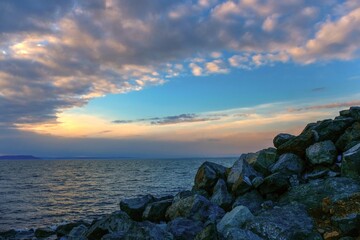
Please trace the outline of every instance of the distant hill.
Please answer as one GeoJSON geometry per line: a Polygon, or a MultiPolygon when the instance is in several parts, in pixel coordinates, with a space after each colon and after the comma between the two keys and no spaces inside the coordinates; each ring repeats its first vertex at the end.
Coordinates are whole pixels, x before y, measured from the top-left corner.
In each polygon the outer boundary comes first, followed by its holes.
{"type": "Polygon", "coordinates": [[[31,155],[3,155],[5,156],[0,156],[0,160],[26,160],[37,159],[41,159],[36,157],[35,157],[31,155]]]}

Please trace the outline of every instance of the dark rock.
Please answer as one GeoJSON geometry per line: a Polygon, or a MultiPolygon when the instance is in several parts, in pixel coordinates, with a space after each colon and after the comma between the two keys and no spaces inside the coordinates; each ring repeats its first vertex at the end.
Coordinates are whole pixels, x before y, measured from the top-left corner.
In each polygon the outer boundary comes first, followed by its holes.
{"type": "Polygon", "coordinates": [[[274,193],[281,194],[285,192],[289,187],[289,185],[288,176],[285,175],[279,172],[277,172],[265,178],[263,183],[259,188],[259,192],[263,195],[269,194],[270,193],[274,193]]]}
{"type": "Polygon", "coordinates": [[[306,180],[312,180],[320,178],[325,178],[323,177],[328,176],[329,170],[327,167],[321,166],[317,166],[312,170],[311,170],[304,174],[303,178],[306,180]]]}
{"type": "Polygon", "coordinates": [[[213,224],[208,224],[203,230],[197,234],[194,240],[219,240],[219,238],[217,230],[215,225],[213,224]]]}
{"type": "MultiPolygon", "coordinates": [[[[258,215],[248,222],[246,229],[250,230],[261,237],[272,240],[283,239],[295,240],[296,239],[316,239],[317,234],[314,233],[315,226],[312,218],[308,215],[306,210],[304,206],[300,204],[294,203],[285,206],[279,207],[275,207],[269,210],[265,211],[258,215]]],[[[317,239],[321,239],[321,237],[317,239]]]]}
{"type": "Polygon", "coordinates": [[[233,204],[232,208],[234,208],[241,205],[244,206],[245,206],[254,214],[261,210],[261,205],[264,201],[264,200],[257,190],[253,190],[253,191],[246,193],[245,194],[238,197],[233,204]]]}
{"type": "Polygon", "coordinates": [[[165,215],[166,211],[168,208],[172,203],[172,199],[166,199],[164,200],[163,200],[151,203],[147,205],[143,213],[143,220],[148,220],[154,222],[166,221],[165,220],[165,215]]]}
{"type": "Polygon", "coordinates": [[[109,215],[106,215],[101,218],[93,223],[90,227],[87,233],[87,238],[90,240],[94,240],[101,239],[104,235],[115,232],[127,232],[130,228],[134,227],[135,223],[125,212],[121,211],[117,211],[109,215]]]}
{"type": "Polygon", "coordinates": [[[238,228],[229,228],[225,233],[223,237],[227,240],[263,240],[263,238],[261,238],[257,235],[252,232],[251,231],[238,228]]]}
{"type": "Polygon", "coordinates": [[[174,196],[170,195],[163,195],[165,196],[155,197],[154,198],[154,202],[156,202],[166,200],[173,200],[174,198],[174,196]]]}
{"type": "Polygon", "coordinates": [[[354,107],[350,107],[349,112],[350,116],[356,120],[359,121],[360,119],[360,107],[358,106],[352,106],[354,107]]]}
{"type": "Polygon", "coordinates": [[[347,150],[351,147],[353,142],[360,141],[360,122],[355,122],[352,126],[347,129],[346,129],[345,133],[340,136],[340,137],[336,142],[336,147],[342,151],[346,151],[347,150]]]}
{"type": "Polygon", "coordinates": [[[255,177],[251,182],[254,188],[258,188],[264,181],[264,178],[262,177],[255,177]]]}
{"type": "Polygon", "coordinates": [[[176,218],[168,223],[167,226],[167,230],[173,234],[175,240],[185,240],[194,239],[198,233],[199,234],[203,229],[203,225],[200,221],[196,221],[188,219],[182,218],[176,218]]]}
{"type": "Polygon", "coordinates": [[[259,154],[259,152],[255,153],[251,153],[241,154],[241,155],[239,159],[243,159],[244,160],[251,165],[253,165],[257,158],[259,154]]]}
{"type": "Polygon", "coordinates": [[[16,236],[17,232],[16,230],[12,229],[11,230],[0,232],[0,237],[3,237],[5,239],[10,238],[14,238],[16,236]]]}
{"type": "Polygon", "coordinates": [[[254,216],[247,207],[243,206],[237,206],[229,212],[224,215],[224,216],[217,225],[217,229],[220,234],[225,235],[226,231],[231,228],[237,227],[240,228],[247,222],[253,218],[254,216]]]}
{"type": "Polygon", "coordinates": [[[305,149],[314,143],[315,139],[314,134],[311,130],[308,130],[291,139],[278,147],[277,150],[278,154],[291,153],[297,154],[302,158],[305,154],[305,149]]]}
{"type": "Polygon", "coordinates": [[[360,144],[358,144],[353,147],[347,151],[343,153],[343,159],[341,167],[341,174],[343,177],[360,178],[360,144]]]}
{"type": "Polygon", "coordinates": [[[144,195],[146,196],[141,196],[134,198],[129,199],[125,199],[120,202],[120,209],[125,212],[133,219],[137,221],[141,221],[143,213],[145,209],[148,204],[153,202],[154,201],[154,197],[150,195],[144,195]]]}
{"type": "Polygon", "coordinates": [[[346,110],[341,110],[339,113],[341,117],[351,117],[350,110],[348,109],[346,110]]]}
{"type": "Polygon", "coordinates": [[[35,239],[34,231],[32,230],[25,230],[17,231],[13,229],[12,230],[4,231],[5,232],[0,232],[0,239],[7,240],[26,240],[35,239]]]}
{"type": "Polygon", "coordinates": [[[55,231],[50,228],[46,227],[47,228],[39,228],[35,230],[35,237],[40,238],[46,238],[51,236],[55,234],[55,231]]]}
{"type": "Polygon", "coordinates": [[[90,225],[86,222],[82,221],[76,221],[78,222],[74,222],[61,225],[57,227],[55,231],[57,236],[60,237],[68,235],[71,231],[74,228],[81,225],[88,226],[90,225]]]}
{"type": "Polygon", "coordinates": [[[254,169],[265,176],[270,174],[269,167],[272,165],[276,162],[277,158],[276,149],[274,148],[267,148],[269,149],[264,149],[258,152],[258,156],[256,160],[253,164],[254,169]]]}
{"type": "Polygon", "coordinates": [[[169,220],[173,220],[179,217],[182,217],[200,221],[205,222],[207,221],[214,222],[222,218],[225,213],[224,210],[217,205],[212,203],[204,197],[198,194],[182,199],[174,203],[167,209],[166,214],[166,218],[169,220]]]}
{"type": "Polygon", "coordinates": [[[228,192],[226,183],[223,179],[219,179],[217,183],[214,188],[214,192],[211,198],[210,199],[211,202],[221,207],[226,210],[229,210],[233,201],[233,196],[228,192]]]}
{"type": "Polygon", "coordinates": [[[73,228],[69,234],[67,239],[70,240],[87,240],[86,235],[88,228],[84,225],[80,225],[78,226],[73,228]]]}
{"type": "Polygon", "coordinates": [[[296,136],[290,134],[282,133],[279,134],[273,139],[273,143],[276,148],[277,148],[281,145],[285,143],[291,139],[292,139],[296,136]]]}
{"type": "Polygon", "coordinates": [[[275,206],[274,205],[273,201],[269,200],[266,201],[261,204],[261,207],[266,210],[271,209],[275,206]]]}
{"type": "Polygon", "coordinates": [[[331,165],[336,160],[337,156],[337,151],[335,146],[332,141],[328,140],[327,141],[319,142],[314,144],[310,146],[306,149],[306,155],[311,164],[316,165],[322,164],[331,165]]]}
{"type": "Polygon", "coordinates": [[[285,203],[289,203],[295,201],[305,205],[309,211],[321,209],[321,203],[324,198],[329,198],[332,202],[337,201],[351,196],[360,191],[360,183],[352,179],[348,178],[336,177],[338,178],[334,178],[320,179],[314,180],[306,184],[302,184],[296,187],[291,188],[289,191],[280,198],[280,202],[285,203]]]}
{"type": "Polygon", "coordinates": [[[192,196],[195,194],[194,192],[189,190],[184,190],[186,191],[181,191],[174,196],[173,201],[174,202],[176,202],[184,198],[192,196]]]}
{"type": "Polygon", "coordinates": [[[329,140],[335,142],[344,131],[354,122],[354,118],[340,118],[342,119],[337,119],[333,120],[329,119],[317,122],[316,124],[309,128],[313,132],[315,137],[315,141],[318,142],[329,140]]]}
{"type": "Polygon", "coordinates": [[[292,153],[286,153],[281,155],[280,155],[279,159],[270,169],[272,173],[276,173],[277,172],[281,173],[285,175],[294,175],[292,174],[299,175],[303,170],[305,165],[302,159],[298,156],[292,153]]]}
{"type": "Polygon", "coordinates": [[[234,164],[230,170],[227,180],[227,183],[232,192],[235,196],[237,196],[246,192],[253,188],[252,184],[252,180],[257,177],[262,177],[262,175],[254,170],[252,166],[246,161],[242,158],[239,158],[234,164]]]}
{"type": "Polygon", "coordinates": [[[223,180],[225,177],[226,171],[227,171],[226,167],[220,165],[215,163],[209,162],[204,162],[199,168],[195,177],[195,183],[194,188],[197,189],[203,189],[207,191],[208,193],[212,194],[212,190],[218,179],[222,178],[223,180]]]}

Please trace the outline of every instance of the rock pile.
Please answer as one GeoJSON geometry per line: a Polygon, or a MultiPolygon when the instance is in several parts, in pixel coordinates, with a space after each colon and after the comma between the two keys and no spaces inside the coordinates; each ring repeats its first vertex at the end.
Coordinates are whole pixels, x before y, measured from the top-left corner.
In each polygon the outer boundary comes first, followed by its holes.
{"type": "MultiPolygon", "coordinates": [[[[90,224],[80,222],[59,226],[56,230],[40,229],[28,234],[40,239],[96,240],[135,239],[217,240],[224,239],[236,240],[287,239],[337,239],[346,240],[357,239],[360,234],[360,107],[352,107],[348,110],[341,111],[339,117],[308,124],[298,136],[283,133],[276,136],[273,141],[275,148],[269,148],[253,153],[242,154],[230,169],[210,162],[203,163],[196,173],[193,190],[181,192],[174,196],[167,196],[159,198],[149,195],[120,201],[120,211],[104,216],[90,224]]],[[[22,234],[12,230],[0,234],[0,239],[20,239],[17,235],[22,234]]]]}

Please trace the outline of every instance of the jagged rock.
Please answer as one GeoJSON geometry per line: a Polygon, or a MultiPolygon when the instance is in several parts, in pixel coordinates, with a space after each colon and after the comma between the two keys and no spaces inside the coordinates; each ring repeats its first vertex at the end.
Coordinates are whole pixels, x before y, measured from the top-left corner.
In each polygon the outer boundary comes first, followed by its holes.
{"type": "Polygon", "coordinates": [[[231,205],[233,201],[233,196],[228,192],[226,183],[223,179],[219,179],[217,183],[214,188],[214,192],[211,198],[210,199],[211,202],[221,207],[226,210],[230,209],[231,205]]]}
{"type": "Polygon", "coordinates": [[[261,238],[257,235],[252,232],[251,231],[238,228],[231,228],[227,230],[224,235],[224,239],[229,240],[263,240],[263,238],[261,238]]]}
{"type": "Polygon", "coordinates": [[[176,202],[184,198],[192,196],[195,194],[194,192],[189,190],[184,190],[186,191],[181,191],[174,196],[173,201],[174,202],[176,202]]]}
{"type": "Polygon", "coordinates": [[[245,206],[254,214],[261,210],[261,205],[264,201],[263,197],[259,194],[257,190],[253,190],[238,197],[235,201],[232,206],[232,208],[234,208],[238,206],[245,206]]]}
{"type": "Polygon", "coordinates": [[[212,194],[212,190],[218,179],[223,178],[224,180],[227,169],[225,167],[215,163],[209,162],[204,162],[199,168],[195,177],[195,183],[194,188],[197,189],[203,189],[207,191],[208,193],[212,194]]]}
{"type": "Polygon", "coordinates": [[[360,141],[360,122],[355,122],[352,126],[347,129],[346,130],[335,143],[336,147],[342,151],[346,151],[347,150],[351,147],[353,146],[352,143],[358,141],[360,141]]]}
{"type": "Polygon", "coordinates": [[[277,150],[278,154],[291,153],[297,154],[297,155],[301,156],[301,157],[305,155],[305,149],[309,146],[314,143],[315,139],[314,134],[311,130],[308,130],[289,140],[283,144],[278,147],[277,150]]]}
{"type": "Polygon", "coordinates": [[[50,228],[46,227],[47,228],[40,228],[36,229],[34,235],[35,233],[35,237],[40,238],[46,238],[51,236],[55,234],[55,231],[50,228]]]}
{"type": "Polygon", "coordinates": [[[78,222],[74,222],[61,225],[57,227],[55,231],[57,236],[60,237],[68,235],[71,231],[74,228],[78,226],[83,225],[88,227],[90,225],[86,222],[82,221],[76,221],[78,222]]]}
{"type": "Polygon", "coordinates": [[[360,108],[358,105],[357,107],[355,106],[351,107],[350,106],[349,112],[350,116],[356,120],[359,121],[360,119],[360,108]]]}
{"type": "MultiPolygon", "coordinates": [[[[279,207],[275,207],[269,210],[263,212],[255,217],[246,224],[246,229],[250,230],[261,237],[268,239],[274,240],[281,239],[287,239],[291,240],[296,239],[315,239],[319,236],[314,231],[315,226],[312,218],[308,215],[306,210],[304,206],[298,203],[294,203],[285,206],[279,207]]],[[[317,239],[321,239],[321,237],[317,239]]]]}
{"type": "Polygon", "coordinates": [[[194,240],[219,240],[219,238],[217,230],[215,225],[213,224],[208,224],[203,230],[197,234],[194,240]]]}
{"type": "Polygon", "coordinates": [[[167,199],[151,203],[147,205],[143,213],[143,220],[148,220],[154,222],[156,222],[165,221],[165,217],[166,211],[168,208],[172,203],[173,202],[171,198],[169,199],[167,199]]]}
{"type": "Polygon", "coordinates": [[[231,190],[232,193],[236,196],[237,196],[248,191],[252,188],[253,188],[252,184],[252,180],[257,177],[262,177],[262,175],[254,170],[252,166],[246,161],[242,158],[239,158],[234,164],[230,170],[227,180],[227,184],[231,190]]]}
{"type": "Polygon", "coordinates": [[[217,225],[217,229],[220,234],[225,235],[227,229],[233,228],[236,227],[241,228],[247,221],[251,220],[254,216],[247,207],[243,206],[237,206],[229,212],[224,215],[224,216],[217,225]]]}
{"type": "Polygon", "coordinates": [[[322,166],[317,166],[312,170],[304,174],[303,178],[306,180],[312,180],[325,177],[326,175],[327,177],[330,170],[326,167],[322,166]]]}
{"type": "Polygon", "coordinates": [[[168,223],[167,226],[167,230],[173,234],[175,240],[185,240],[194,239],[198,233],[199,234],[203,229],[203,223],[199,221],[187,219],[185,218],[176,218],[168,223]]]}
{"type": "Polygon", "coordinates": [[[73,228],[70,232],[67,238],[67,240],[87,240],[86,235],[88,228],[84,225],[82,224],[78,226],[73,228]]]}
{"type": "Polygon", "coordinates": [[[341,175],[345,177],[358,178],[360,178],[360,143],[343,153],[343,159],[341,167],[341,175]]]}
{"type": "Polygon", "coordinates": [[[169,221],[179,217],[183,217],[204,222],[208,221],[215,222],[221,218],[225,214],[224,210],[215,204],[211,203],[208,199],[200,195],[195,194],[195,195],[182,199],[174,203],[167,209],[166,213],[166,217],[169,221]]]}
{"type": "Polygon", "coordinates": [[[295,201],[305,205],[309,210],[316,210],[321,208],[321,203],[324,198],[329,198],[332,202],[337,201],[346,198],[350,197],[356,193],[360,192],[360,184],[358,181],[348,178],[339,177],[335,178],[319,179],[308,182],[310,183],[300,185],[292,188],[279,199],[280,203],[289,203],[295,201]]]}
{"type": "Polygon", "coordinates": [[[130,228],[134,227],[135,223],[125,212],[121,211],[117,211],[109,215],[106,215],[101,218],[93,223],[90,227],[87,233],[86,237],[90,240],[95,240],[100,239],[105,235],[110,233],[119,232],[127,232],[130,228]]]}
{"type": "Polygon", "coordinates": [[[264,181],[264,178],[262,177],[255,177],[251,182],[254,187],[254,188],[258,188],[264,181]]]}
{"type": "Polygon", "coordinates": [[[277,159],[276,149],[274,148],[266,148],[268,149],[264,149],[258,152],[258,156],[256,160],[253,164],[254,169],[265,176],[270,174],[269,167],[275,163],[277,159]]]}
{"type": "Polygon", "coordinates": [[[241,154],[240,158],[238,159],[242,159],[249,163],[251,165],[253,165],[257,158],[259,154],[259,152],[255,153],[251,153],[241,154]]]}
{"type": "Polygon", "coordinates": [[[9,240],[22,240],[33,239],[35,238],[33,230],[23,230],[17,231],[13,229],[12,230],[4,231],[5,232],[0,232],[0,239],[9,240]]]}
{"type": "Polygon", "coordinates": [[[145,209],[148,204],[153,202],[154,201],[154,197],[150,195],[146,195],[144,196],[140,196],[135,198],[127,199],[120,201],[120,209],[125,212],[133,219],[137,221],[141,221],[143,213],[145,209]]]}
{"type": "Polygon", "coordinates": [[[282,133],[278,134],[273,140],[273,143],[276,148],[277,148],[281,145],[285,143],[296,136],[293,135],[284,133],[282,133]]]}
{"type": "Polygon", "coordinates": [[[305,165],[302,159],[298,156],[292,153],[286,153],[281,155],[280,155],[279,159],[270,169],[272,173],[276,173],[277,172],[281,173],[285,175],[294,175],[292,174],[299,175],[303,170],[305,165]]]}
{"type": "Polygon", "coordinates": [[[330,165],[336,160],[337,156],[337,151],[335,146],[333,142],[329,140],[321,142],[319,142],[314,144],[310,146],[306,149],[306,155],[311,164],[316,165],[323,164],[330,165]]]}
{"type": "Polygon", "coordinates": [[[289,187],[289,185],[288,176],[284,175],[283,173],[277,172],[265,178],[263,184],[261,184],[259,188],[259,192],[264,195],[271,193],[276,193],[281,194],[285,192],[289,187]]]}

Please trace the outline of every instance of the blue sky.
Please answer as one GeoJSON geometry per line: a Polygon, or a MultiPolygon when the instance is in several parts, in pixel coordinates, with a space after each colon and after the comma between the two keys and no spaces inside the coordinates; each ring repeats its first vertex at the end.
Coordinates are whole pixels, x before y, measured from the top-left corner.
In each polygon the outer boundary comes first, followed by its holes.
{"type": "Polygon", "coordinates": [[[156,0],[152,1],[76,0],[63,1],[5,0],[0,2],[3,13],[0,17],[0,122],[0,154],[30,154],[42,156],[130,156],[141,157],[232,156],[270,146],[272,138],[279,132],[299,133],[308,122],[335,117],[338,111],[360,103],[360,3],[354,0],[340,1],[315,1],[237,0],[231,1],[209,0],[175,1],[156,0]]]}

